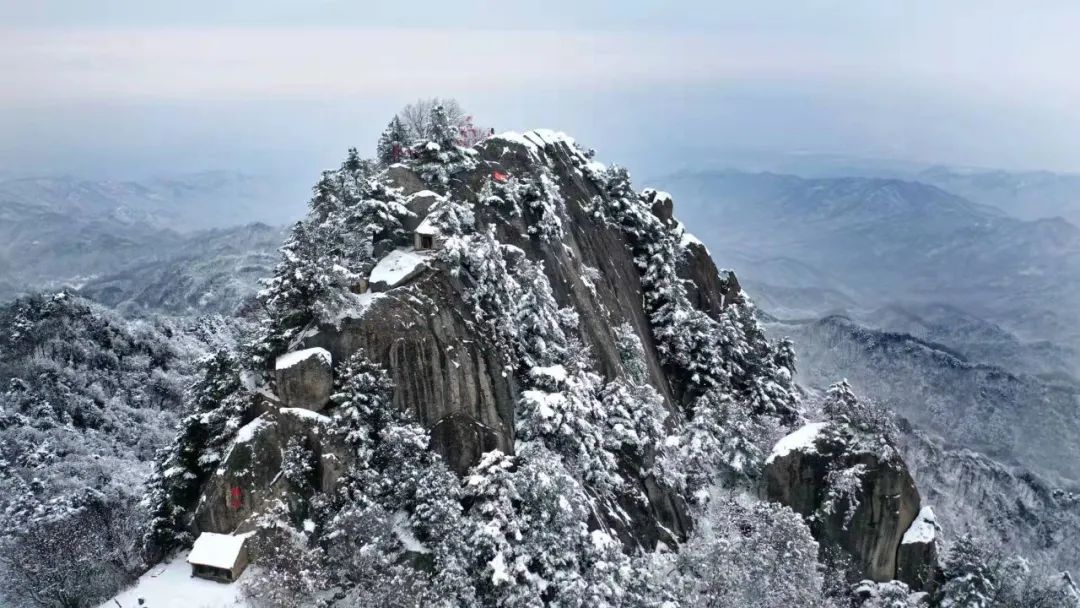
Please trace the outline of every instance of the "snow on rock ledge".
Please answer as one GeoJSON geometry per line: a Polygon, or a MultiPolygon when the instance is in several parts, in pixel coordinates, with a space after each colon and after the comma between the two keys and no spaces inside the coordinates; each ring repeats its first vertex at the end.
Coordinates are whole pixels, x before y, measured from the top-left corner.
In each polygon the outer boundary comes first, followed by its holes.
{"type": "Polygon", "coordinates": [[[325,349],[316,347],[285,354],[277,358],[275,366],[276,392],[286,406],[302,408],[318,412],[329,402],[333,387],[332,358],[330,352],[325,349]]]}
{"type": "Polygon", "coordinates": [[[403,250],[399,249],[390,252],[377,263],[370,274],[369,283],[374,291],[384,291],[397,286],[415,276],[425,268],[430,255],[412,250],[403,250]]]}
{"type": "Polygon", "coordinates": [[[918,515],[906,531],[897,550],[897,578],[912,588],[928,591],[935,590],[941,579],[938,561],[939,555],[937,540],[939,530],[934,512],[930,506],[925,506],[920,510],[918,515]]]}
{"type": "Polygon", "coordinates": [[[766,461],[766,466],[778,458],[786,456],[793,451],[801,450],[806,451],[814,451],[814,443],[817,439],[821,431],[828,426],[828,423],[821,422],[807,424],[778,441],[771,452],[766,461]]]}
{"type": "Polygon", "coordinates": [[[936,517],[931,506],[925,506],[920,511],[915,520],[904,534],[901,544],[928,543],[932,542],[936,539],[937,529],[936,517]]]}
{"type": "Polygon", "coordinates": [[[316,347],[288,353],[277,357],[275,364],[275,370],[281,370],[286,369],[296,365],[311,357],[319,357],[325,360],[327,365],[331,365],[331,354],[325,349],[316,347]]]}

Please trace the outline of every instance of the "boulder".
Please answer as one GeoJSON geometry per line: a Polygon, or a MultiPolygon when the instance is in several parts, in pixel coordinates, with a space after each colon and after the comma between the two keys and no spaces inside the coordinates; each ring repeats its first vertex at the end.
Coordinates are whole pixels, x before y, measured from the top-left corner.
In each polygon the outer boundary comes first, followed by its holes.
{"type": "Polygon", "coordinates": [[[829,423],[812,423],[781,439],[767,460],[763,473],[763,493],[766,498],[788,506],[805,517],[815,537],[824,549],[838,548],[851,556],[857,579],[866,578],[876,581],[887,581],[896,578],[898,548],[902,537],[915,519],[920,507],[920,497],[909,471],[895,449],[884,448],[847,425],[829,423]],[[837,472],[853,472],[861,480],[853,492],[853,500],[844,498],[834,501],[830,510],[830,493],[840,490],[829,481],[837,472]]]}
{"type": "Polygon", "coordinates": [[[330,352],[321,348],[309,348],[302,350],[288,353],[277,358],[275,365],[276,393],[284,405],[316,411],[322,410],[329,401],[333,390],[332,358],[330,352]]]}
{"type": "Polygon", "coordinates": [[[402,195],[407,197],[428,188],[421,178],[407,166],[403,164],[394,164],[387,169],[387,176],[389,181],[392,186],[401,190],[402,195]]]}
{"type": "Polygon", "coordinates": [[[930,506],[924,506],[902,537],[897,553],[897,567],[896,578],[905,583],[912,589],[934,593],[940,580],[939,553],[938,543],[939,530],[933,510],[930,506]]]}
{"type": "Polygon", "coordinates": [[[410,281],[427,269],[428,252],[420,252],[404,249],[395,249],[379,260],[369,275],[370,289],[374,292],[383,292],[410,281]]]}

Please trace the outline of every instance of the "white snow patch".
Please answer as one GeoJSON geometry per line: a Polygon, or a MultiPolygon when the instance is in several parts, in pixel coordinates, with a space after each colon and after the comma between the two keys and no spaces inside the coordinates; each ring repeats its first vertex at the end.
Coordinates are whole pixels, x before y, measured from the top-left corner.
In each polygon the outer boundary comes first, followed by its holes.
{"type": "Polygon", "coordinates": [[[489,563],[493,571],[492,578],[492,583],[496,586],[503,583],[510,583],[512,580],[507,570],[504,554],[500,551],[489,563]]]}
{"type": "Polygon", "coordinates": [[[706,249],[706,252],[708,252],[707,248],[701,240],[687,230],[684,224],[677,222],[677,228],[682,231],[682,234],[680,242],[680,247],[685,248],[692,244],[698,245],[706,249]]]}
{"type": "Polygon", "coordinates": [[[196,540],[187,558],[187,563],[209,566],[217,568],[230,569],[234,566],[246,540],[255,533],[251,532],[237,535],[203,532],[196,540]]]}
{"type": "Polygon", "coordinates": [[[240,372],[240,380],[243,387],[250,392],[256,391],[260,385],[259,376],[254,371],[245,369],[240,372]]]}
{"type": "Polygon", "coordinates": [[[432,197],[440,199],[445,197],[437,193],[430,190],[421,190],[407,196],[407,200],[410,200],[414,198],[427,197],[432,197]]]}
{"type": "Polygon", "coordinates": [[[682,236],[680,244],[684,248],[692,244],[701,246],[705,247],[704,243],[690,232],[684,230],[682,236]]]}
{"type": "Polygon", "coordinates": [[[134,585],[98,607],[103,608],[138,608],[138,599],[143,599],[146,606],[153,608],[240,608],[248,606],[242,595],[242,588],[238,581],[243,581],[248,572],[243,573],[236,584],[224,584],[191,576],[191,566],[187,563],[188,553],[182,553],[169,561],[155,566],[137,580],[134,585]]]}
{"type": "Polygon", "coordinates": [[[417,267],[426,262],[431,255],[410,250],[404,250],[398,249],[391,252],[381,259],[372,270],[369,281],[373,283],[379,282],[386,283],[390,288],[395,286],[413,272],[417,267]]]}
{"type": "Polygon", "coordinates": [[[506,131],[508,132],[501,133],[494,136],[490,139],[498,139],[524,146],[531,151],[535,151],[536,147],[534,143],[526,138],[520,133],[512,131],[506,131]]]}
{"type": "Polygon", "coordinates": [[[565,369],[562,365],[552,365],[554,366],[542,367],[535,367],[530,370],[530,374],[534,376],[546,376],[551,378],[558,382],[564,382],[567,378],[567,373],[565,369]]]}
{"type": "Polygon", "coordinates": [[[275,362],[275,370],[281,370],[286,369],[298,364],[312,357],[319,357],[324,360],[327,365],[332,365],[332,358],[330,352],[320,347],[311,348],[287,353],[278,357],[275,362]]]}
{"type": "Polygon", "coordinates": [[[611,536],[602,530],[595,530],[590,533],[590,539],[594,547],[598,550],[602,551],[614,546],[615,543],[611,536]]]}
{"type": "Polygon", "coordinates": [[[544,144],[552,145],[560,143],[564,143],[572,148],[577,144],[573,138],[562,132],[558,132],[548,129],[535,129],[525,133],[525,138],[532,140],[537,139],[544,144]]]}
{"type": "Polygon", "coordinates": [[[347,300],[342,304],[333,318],[335,325],[340,325],[340,322],[346,319],[361,319],[373,302],[384,296],[384,293],[377,293],[369,291],[360,294],[354,294],[350,292],[346,294],[347,300]]]}
{"type": "Polygon", "coordinates": [[[301,418],[312,420],[318,423],[328,423],[332,420],[327,416],[314,411],[302,408],[281,408],[280,411],[282,414],[291,415],[301,418]]]}
{"type": "Polygon", "coordinates": [[[415,536],[409,524],[407,512],[402,511],[398,511],[394,513],[393,526],[393,530],[395,534],[407,551],[425,554],[431,553],[431,550],[418,539],[415,536]]]}
{"type": "Polygon", "coordinates": [[[522,393],[523,398],[534,403],[538,415],[545,420],[550,420],[556,417],[558,410],[565,409],[566,398],[564,394],[560,392],[552,393],[536,390],[527,390],[522,393]]]}
{"type": "Polygon", "coordinates": [[[270,423],[261,416],[256,418],[239,429],[238,430],[235,437],[234,443],[238,444],[248,442],[252,440],[257,432],[262,428],[270,423]]]}
{"type": "Polygon", "coordinates": [[[765,463],[768,464],[777,458],[785,456],[793,451],[813,451],[813,445],[821,431],[829,425],[829,423],[823,422],[807,424],[790,434],[784,437],[776,443],[765,463]]]}
{"type": "Polygon", "coordinates": [[[429,215],[418,225],[414,232],[421,235],[433,236],[437,236],[441,234],[441,231],[437,225],[433,221],[432,216],[429,211],[429,215]]]}
{"type": "Polygon", "coordinates": [[[163,471],[162,476],[168,478],[175,477],[181,475],[185,472],[185,468],[178,466],[173,466],[163,471]]]}
{"type": "Polygon", "coordinates": [[[923,506],[916,518],[909,527],[902,538],[901,544],[914,544],[919,543],[926,544],[934,541],[937,531],[936,516],[930,506],[923,506]]]}

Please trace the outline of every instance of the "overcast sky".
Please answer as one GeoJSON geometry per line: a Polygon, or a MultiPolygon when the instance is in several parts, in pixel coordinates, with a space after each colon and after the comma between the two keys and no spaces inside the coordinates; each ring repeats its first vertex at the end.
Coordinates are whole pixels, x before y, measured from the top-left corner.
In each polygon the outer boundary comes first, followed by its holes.
{"type": "Polygon", "coordinates": [[[957,164],[1080,171],[1080,40],[1080,3],[1071,1],[1001,2],[996,0],[735,2],[699,1],[357,2],[352,1],[200,0],[164,3],[133,0],[0,0],[0,173],[69,173],[123,177],[216,168],[292,172],[309,177],[338,159],[347,145],[369,148],[395,108],[419,96],[455,96],[484,123],[502,130],[547,127],[568,131],[599,151],[600,159],[640,165],[681,156],[689,167],[709,149],[829,153],[957,164]]]}

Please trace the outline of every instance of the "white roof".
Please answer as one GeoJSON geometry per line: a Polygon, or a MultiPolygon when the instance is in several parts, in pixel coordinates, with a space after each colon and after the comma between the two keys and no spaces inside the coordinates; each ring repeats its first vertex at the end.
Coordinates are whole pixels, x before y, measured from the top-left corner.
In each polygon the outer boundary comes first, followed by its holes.
{"type": "Polygon", "coordinates": [[[330,352],[325,349],[318,347],[306,349],[287,353],[278,357],[275,362],[275,369],[278,370],[289,368],[313,356],[317,356],[323,359],[328,365],[332,365],[332,357],[330,352]]]}
{"type": "Polygon", "coordinates": [[[441,232],[431,219],[431,214],[429,214],[418,226],[415,231],[417,234],[434,236],[440,234],[441,232]]]}
{"type": "Polygon", "coordinates": [[[239,535],[234,535],[203,532],[195,542],[190,553],[187,558],[187,562],[194,565],[201,565],[227,569],[233,568],[247,538],[254,534],[253,532],[239,535]]]}

